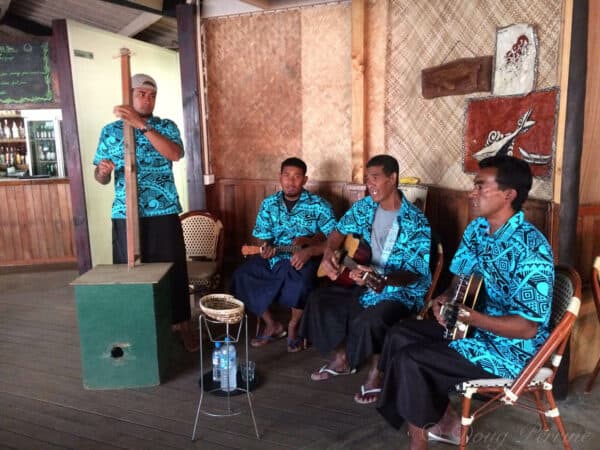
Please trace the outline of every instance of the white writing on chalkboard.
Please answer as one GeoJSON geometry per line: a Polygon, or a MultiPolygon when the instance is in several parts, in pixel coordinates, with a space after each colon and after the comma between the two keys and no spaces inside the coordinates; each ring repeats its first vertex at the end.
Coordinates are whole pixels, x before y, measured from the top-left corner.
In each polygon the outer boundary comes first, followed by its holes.
{"type": "Polygon", "coordinates": [[[0,104],[14,104],[51,102],[53,98],[51,82],[51,73],[49,59],[49,51],[47,42],[1,43],[0,41],[0,104]]]}

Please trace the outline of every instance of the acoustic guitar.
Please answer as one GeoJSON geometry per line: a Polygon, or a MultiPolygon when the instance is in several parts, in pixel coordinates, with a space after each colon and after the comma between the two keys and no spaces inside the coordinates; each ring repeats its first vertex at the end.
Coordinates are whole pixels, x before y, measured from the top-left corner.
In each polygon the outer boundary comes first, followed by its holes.
{"type": "Polygon", "coordinates": [[[483,283],[482,277],[478,273],[474,273],[469,276],[464,275],[458,277],[454,289],[454,293],[449,301],[442,305],[440,310],[440,314],[446,325],[446,329],[444,333],[444,338],[452,340],[464,338],[468,332],[469,326],[459,320],[459,314],[462,304],[472,309],[474,308],[478,299],[483,283]]]}
{"type": "MultiPolygon", "coordinates": [[[[295,244],[291,245],[279,246],[274,246],[276,253],[294,253],[302,249],[310,246],[324,241],[325,237],[321,234],[316,235],[299,237],[294,240],[295,244]]],[[[261,246],[246,245],[242,245],[241,252],[244,257],[261,253],[261,246]]]]}
{"type": "MultiPolygon", "coordinates": [[[[347,287],[355,286],[355,282],[350,277],[350,271],[358,267],[358,265],[368,265],[372,256],[372,252],[370,246],[362,239],[349,234],[346,237],[343,245],[341,249],[336,251],[336,255],[341,269],[338,276],[334,282],[339,285],[347,287]]],[[[387,278],[375,272],[366,272],[363,276],[367,286],[377,292],[381,292],[387,283],[387,278]]],[[[327,274],[322,262],[317,272],[317,276],[322,277],[326,276],[327,274]]]]}

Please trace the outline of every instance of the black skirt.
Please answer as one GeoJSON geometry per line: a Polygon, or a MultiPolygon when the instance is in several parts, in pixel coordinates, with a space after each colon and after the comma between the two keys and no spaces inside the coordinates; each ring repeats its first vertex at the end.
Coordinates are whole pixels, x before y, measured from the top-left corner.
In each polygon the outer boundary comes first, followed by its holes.
{"type": "Polygon", "coordinates": [[[409,316],[410,312],[403,304],[397,301],[382,301],[375,305],[364,308],[358,300],[366,288],[360,287],[347,288],[337,285],[332,285],[315,290],[311,293],[306,304],[299,331],[300,336],[306,338],[325,356],[341,345],[345,345],[349,366],[355,369],[372,355],[381,353],[386,332],[392,326],[400,320],[409,316]]]}
{"type": "MultiPolygon", "coordinates": [[[[191,318],[189,288],[185,247],[180,219],[177,214],[152,217],[144,217],[139,219],[140,254],[141,262],[145,263],[162,262],[169,262],[173,263],[170,273],[172,314],[171,321],[174,324],[186,321],[191,318]]],[[[125,219],[112,219],[113,259],[114,264],[127,264],[127,232],[125,219]]]]}
{"type": "Polygon", "coordinates": [[[438,422],[443,416],[449,403],[448,394],[455,389],[456,385],[469,379],[494,378],[494,376],[469,361],[453,349],[448,346],[449,341],[443,338],[444,328],[434,320],[407,320],[393,327],[387,334],[379,364],[379,369],[384,372],[384,380],[377,409],[393,427],[400,428],[405,421],[422,428],[426,428],[438,422]]]}

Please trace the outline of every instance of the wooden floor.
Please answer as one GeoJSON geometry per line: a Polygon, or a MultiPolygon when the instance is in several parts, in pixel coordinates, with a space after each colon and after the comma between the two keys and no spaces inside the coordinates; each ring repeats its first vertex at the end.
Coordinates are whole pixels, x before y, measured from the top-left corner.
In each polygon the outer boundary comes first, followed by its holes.
{"type": "MultiPolygon", "coordinates": [[[[169,377],[159,387],[119,390],[85,390],[82,385],[79,343],[74,294],[68,283],[78,277],[71,269],[49,272],[0,274],[0,448],[36,449],[189,448],[216,449],[391,449],[407,447],[406,429],[397,431],[388,426],[372,407],[355,404],[351,398],[365,376],[364,369],[356,375],[322,382],[310,382],[308,373],[319,366],[324,362],[314,349],[294,354],[287,354],[283,340],[261,349],[251,349],[250,358],[256,362],[261,383],[253,393],[254,410],[261,439],[256,439],[245,395],[232,398],[232,407],[241,409],[241,415],[226,418],[200,417],[197,440],[192,442],[191,437],[198,398],[199,356],[184,352],[178,341],[173,343],[169,377]]],[[[536,415],[505,409],[477,422],[469,449],[535,449],[562,448],[555,428],[546,433],[539,431],[536,415]]],[[[597,449],[600,439],[597,419],[600,401],[600,386],[590,395],[582,395],[583,378],[573,384],[568,399],[558,404],[575,449],[597,449]]],[[[205,394],[205,407],[213,409],[224,407],[224,399],[205,394]]],[[[442,444],[432,444],[431,448],[452,448],[442,444]]]]}

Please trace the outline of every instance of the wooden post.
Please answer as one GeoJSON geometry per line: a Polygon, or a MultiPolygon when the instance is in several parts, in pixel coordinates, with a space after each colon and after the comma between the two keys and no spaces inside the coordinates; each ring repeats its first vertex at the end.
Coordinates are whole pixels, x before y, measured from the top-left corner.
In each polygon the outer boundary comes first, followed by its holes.
{"type": "MultiPolygon", "coordinates": [[[[135,266],[136,259],[138,259],[140,254],[139,231],[138,193],[137,184],[136,148],[134,130],[130,125],[123,124],[124,148],[125,174],[126,204],[126,218],[127,240],[128,268],[131,268],[135,266]]],[[[132,105],[132,96],[130,66],[130,51],[125,48],[120,49],[121,63],[122,95],[123,104],[128,105],[132,105]]]]}
{"type": "Polygon", "coordinates": [[[351,152],[352,164],[352,182],[359,184],[364,183],[365,163],[365,0],[352,0],[352,28],[351,35],[352,57],[352,66],[351,70],[352,76],[352,148],[351,152]]]}

